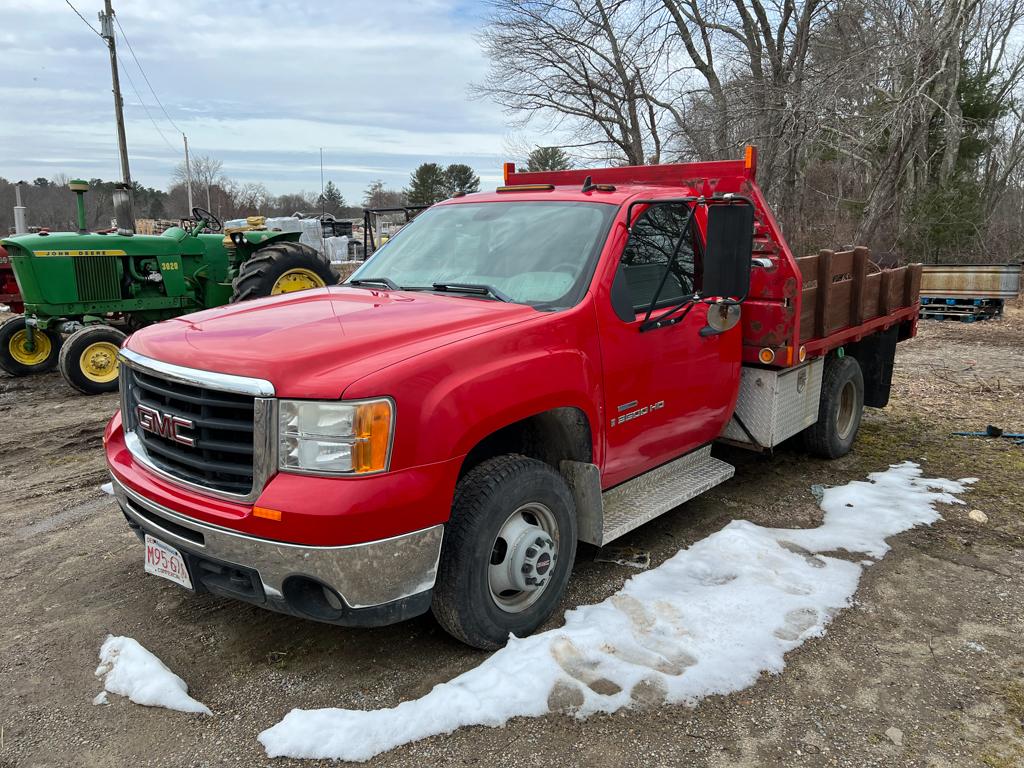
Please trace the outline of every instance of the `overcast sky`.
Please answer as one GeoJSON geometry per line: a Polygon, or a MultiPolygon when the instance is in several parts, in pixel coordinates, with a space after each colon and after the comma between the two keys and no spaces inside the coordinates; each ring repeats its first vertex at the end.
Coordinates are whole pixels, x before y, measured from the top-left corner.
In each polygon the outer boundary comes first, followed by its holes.
{"type": "MultiPolygon", "coordinates": [[[[182,138],[171,122],[188,135],[192,154],[207,154],[224,161],[224,173],[240,181],[263,181],[274,193],[320,189],[319,148],[324,147],[326,177],[337,183],[348,201],[358,203],[367,184],[378,177],[394,188],[406,185],[410,171],[422,161],[464,162],[474,167],[488,186],[498,179],[508,136],[507,117],[494,105],[468,98],[467,87],[486,72],[486,63],[473,36],[481,23],[481,3],[452,0],[391,0],[319,2],[312,0],[207,0],[113,0],[117,16],[170,120],[161,112],[122,39],[118,43],[132,177],[147,185],[166,189],[174,165],[182,159],[182,138]],[[128,77],[132,80],[165,140],[150,121],[128,77]]],[[[57,174],[116,180],[119,176],[108,57],[104,42],[61,0],[0,0],[0,105],[0,175],[13,181],[57,174]]],[[[95,28],[102,0],[71,0],[95,28]]]]}

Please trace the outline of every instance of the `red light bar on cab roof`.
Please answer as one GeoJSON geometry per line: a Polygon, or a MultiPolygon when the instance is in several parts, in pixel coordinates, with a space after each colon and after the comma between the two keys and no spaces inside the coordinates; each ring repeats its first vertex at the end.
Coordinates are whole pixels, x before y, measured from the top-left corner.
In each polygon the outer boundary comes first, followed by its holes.
{"type": "Polygon", "coordinates": [[[742,159],[640,166],[627,166],[593,169],[574,169],[561,171],[517,172],[514,163],[503,163],[503,174],[505,187],[520,187],[524,185],[544,184],[580,187],[589,176],[594,184],[665,186],[676,186],[696,180],[709,180],[714,186],[715,180],[730,178],[755,179],[757,163],[757,151],[755,146],[747,146],[742,159]]]}

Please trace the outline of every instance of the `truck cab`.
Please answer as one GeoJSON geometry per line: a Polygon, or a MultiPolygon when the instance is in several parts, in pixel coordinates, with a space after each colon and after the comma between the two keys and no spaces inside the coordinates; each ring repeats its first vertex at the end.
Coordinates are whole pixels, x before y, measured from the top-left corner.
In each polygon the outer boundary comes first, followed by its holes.
{"type": "Polygon", "coordinates": [[[507,166],[505,183],[494,191],[447,200],[422,213],[370,257],[345,284],[200,312],[142,329],[121,349],[121,408],[105,430],[105,449],[117,499],[131,528],[145,541],[144,569],[195,591],[219,593],[306,618],[345,625],[386,624],[430,610],[450,633],[472,646],[491,649],[531,632],[559,607],[579,542],[602,546],[729,478],[735,468],[710,454],[717,439],[764,451],[799,433],[817,455],[842,456],[854,442],[863,405],[885,405],[896,340],[913,336],[917,313],[913,268],[871,272],[865,249],[794,259],[755,181],[756,153],[740,161],[522,174],[507,166]]]}

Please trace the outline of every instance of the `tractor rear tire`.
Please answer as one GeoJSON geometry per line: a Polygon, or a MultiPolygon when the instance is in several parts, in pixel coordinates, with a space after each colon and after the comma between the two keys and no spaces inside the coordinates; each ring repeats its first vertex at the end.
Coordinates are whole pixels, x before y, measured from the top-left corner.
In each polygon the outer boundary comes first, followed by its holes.
{"type": "Polygon", "coordinates": [[[112,327],[104,325],[93,325],[79,329],[68,337],[61,350],[59,363],[61,374],[69,385],[83,393],[92,395],[112,392],[118,389],[118,370],[117,353],[126,337],[124,333],[112,327]]]}
{"type": "Polygon", "coordinates": [[[22,376],[49,371],[57,366],[62,343],[62,336],[57,331],[35,329],[35,350],[30,352],[26,347],[27,337],[25,316],[17,316],[8,319],[0,325],[0,368],[13,376],[22,376]]]}
{"type": "Polygon", "coordinates": [[[296,242],[281,242],[271,244],[259,250],[240,267],[238,276],[232,282],[233,292],[230,302],[235,303],[245,300],[337,284],[338,277],[331,268],[329,261],[310,246],[296,242]]]}

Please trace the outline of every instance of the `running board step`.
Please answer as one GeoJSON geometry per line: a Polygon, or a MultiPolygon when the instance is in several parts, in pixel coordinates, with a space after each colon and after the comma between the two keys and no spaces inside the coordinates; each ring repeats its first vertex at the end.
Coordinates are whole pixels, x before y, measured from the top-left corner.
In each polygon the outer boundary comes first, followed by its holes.
{"type": "Polygon", "coordinates": [[[599,546],[603,546],[645,523],[718,485],[734,475],[735,467],[710,456],[711,446],[706,446],[689,454],[644,474],[603,493],[599,493],[600,484],[599,471],[595,465],[576,462],[562,462],[563,473],[569,481],[577,504],[578,526],[578,539],[599,546]]]}

